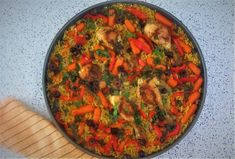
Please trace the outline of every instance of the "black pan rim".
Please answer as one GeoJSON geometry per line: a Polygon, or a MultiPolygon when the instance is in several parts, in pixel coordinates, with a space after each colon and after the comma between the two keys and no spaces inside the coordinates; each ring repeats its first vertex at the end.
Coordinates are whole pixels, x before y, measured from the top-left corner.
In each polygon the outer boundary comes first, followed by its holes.
{"type": "Polygon", "coordinates": [[[205,103],[207,88],[207,73],[205,61],[201,50],[196,40],[192,34],[184,24],[177,18],[172,14],[165,10],[153,4],[141,1],[123,0],[115,0],[113,1],[109,1],[98,3],[89,7],[78,13],[74,16],[68,21],[64,25],[59,31],[54,38],[50,45],[46,55],[43,68],[42,79],[42,84],[43,94],[48,112],[50,117],[52,121],[63,136],[78,149],[92,156],[99,158],[113,158],[111,157],[110,157],[99,155],[88,150],[79,145],[68,136],[57,122],[54,117],[50,108],[49,101],[47,96],[46,87],[47,65],[51,54],[53,51],[54,47],[57,43],[62,37],[64,31],[74,24],[80,18],[86,13],[91,10],[98,7],[101,7],[109,5],[116,3],[128,3],[144,5],[145,6],[155,10],[161,13],[178,25],[182,28],[187,35],[190,40],[192,41],[198,52],[202,66],[201,71],[202,69],[202,73],[204,80],[203,86],[201,94],[202,94],[199,105],[199,107],[194,118],[183,134],[176,139],[173,143],[167,146],[163,149],[149,155],[143,158],[150,158],[158,156],[166,152],[172,148],[176,145],[189,133],[196,123],[197,122],[203,108],[204,103],[205,103]]]}

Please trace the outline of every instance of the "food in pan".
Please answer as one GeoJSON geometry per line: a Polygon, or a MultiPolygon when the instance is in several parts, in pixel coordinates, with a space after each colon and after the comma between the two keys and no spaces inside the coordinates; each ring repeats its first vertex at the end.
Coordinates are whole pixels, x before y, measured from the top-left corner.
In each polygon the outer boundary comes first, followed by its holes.
{"type": "Polygon", "coordinates": [[[198,107],[202,90],[203,76],[201,73],[201,64],[197,50],[180,26],[178,26],[161,13],[140,4],[126,4],[119,3],[91,10],[65,31],[61,40],[59,40],[50,56],[47,68],[47,80],[46,84],[47,94],[52,112],[56,120],[71,139],[84,148],[99,155],[120,158],[130,158],[147,156],[163,149],[175,141],[178,137],[182,135],[193,119],[198,107]]]}

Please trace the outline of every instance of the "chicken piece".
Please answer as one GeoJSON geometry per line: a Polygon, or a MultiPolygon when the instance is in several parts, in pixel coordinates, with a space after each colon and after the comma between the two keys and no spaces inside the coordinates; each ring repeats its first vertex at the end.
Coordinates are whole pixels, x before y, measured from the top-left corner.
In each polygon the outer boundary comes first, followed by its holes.
{"type": "Polygon", "coordinates": [[[140,94],[145,103],[148,104],[154,105],[157,104],[156,97],[156,96],[154,92],[151,87],[147,84],[143,85],[140,87],[140,94]]]}
{"type": "Polygon", "coordinates": [[[113,44],[117,39],[118,33],[114,31],[111,27],[102,27],[104,28],[100,28],[97,32],[96,35],[99,41],[103,42],[106,45],[111,48],[113,48],[112,42],[113,44]]]}
{"type": "Polygon", "coordinates": [[[130,121],[134,121],[134,110],[131,104],[124,99],[126,98],[122,98],[122,100],[119,106],[119,112],[121,117],[125,120],[130,121]]]}
{"type": "Polygon", "coordinates": [[[156,77],[152,79],[147,83],[145,80],[143,83],[140,87],[138,91],[137,92],[139,93],[139,97],[141,97],[143,101],[147,104],[152,105],[160,105],[158,106],[162,107],[162,100],[159,90],[156,85],[156,81],[157,81],[156,77]]]}
{"type": "Polygon", "coordinates": [[[144,28],[144,32],[155,44],[163,46],[165,49],[170,50],[171,50],[171,38],[170,33],[167,27],[161,24],[153,23],[147,23],[144,28]]]}
{"type": "Polygon", "coordinates": [[[162,102],[162,98],[159,90],[157,86],[156,85],[156,84],[158,80],[155,76],[153,79],[149,81],[149,85],[152,89],[154,92],[154,93],[156,96],[157,103],[161,106],[163,105],[162,102]]]}
{"type": "Polygon", "coordinates": [[[84,66],[83,66],[79,72],[80,78],[87,81],[91,82],[93,81],[97,81],[101,80],[102,76],[101,70],[99,66],[95,64],[88,64],[84,66]]]}

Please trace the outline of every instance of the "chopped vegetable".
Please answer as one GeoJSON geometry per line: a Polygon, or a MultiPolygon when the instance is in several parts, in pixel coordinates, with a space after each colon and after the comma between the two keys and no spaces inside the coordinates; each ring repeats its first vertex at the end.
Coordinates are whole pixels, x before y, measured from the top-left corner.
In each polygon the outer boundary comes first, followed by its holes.
{"type": "Polygon", "coordinates": [[[91,105],[86,105],[82,106],[76,109],[72,110],[72,113],[75,117],[77,115],[81,115],[86,113],[93,112],[95,107],[91,105]]]}
{"type": "Polygon", "coordinates": [[[145,21],[146,20],[148,19],[147,15],[139,10],[133,7],[127,7],[126,10],[132,14],[134,15],[141,20],[145,21]]]}
{"type": "Polygon", "coordinates": [[[188,64],[189,69],[195,74],[198,75],[200,75],[201,71],[200,68],[197,67],[194,63],[190,62],[188,64]]]}
{"type": "Polygon", "coordinates": [[[76,69],[76,63],[75,62],[69,65],[68,66],[68,71],[72,71],[76,69]]]}
{"type": "Polygon", "coordinates": [[[169,86],[174,87],[179,83],[172,77],[174,76],[171,76],[168,80],[167,82],[169,86]]]}
{"type": "Polygon", "coordinates": [[[118,57],[114,65],[112,72],[113,75],[116,76],[118,75],[118,66],[119,68],[122,64],[123,66],[124,59],[120,57],[119,59],[118,57]]]}
{"type": "Polygon", "coordinates": [[[131,21],[127,19],[125,21],[125,25],[130,32],[133,33],[135,32],[135,28],[131,21]]]}
{"type": "Polygon", "coordinates": [[[203,82],[203,78],[201,76],[194,84],[193,92],[194,91],[198,91],[201,87],[203,82]]]}
{"type": "Polygon", "coordinates": [[[161,23],[171,28],[174,26],[173,22],[172,22],[164,16],[158,12],[155,14],[155,19],[161,23]]]}
{"type": "Polygon", "coordinates": [[[107,57],[109,57],[109,53],[107,51],[103,50],[99,50],[101,49],[97,50],[96,53],[100,56],[109,58],[107,57]]]}
{"type": "Polygon", "coordinates": [[[85,27],[85,23],[82,22],[80,23],[76,26],[76,30],[77,32],[81,32],[85,27]]]}
{"type": "Polygon", "coordinates": [[[101,113],[101,112],[100,108],[96,108],[94,111],[93,119],[95,123],[99,122],[100,117],[101,113]]]}
{"type": "Polygon", "coordinates": [[[192,51],[192,47],[191,49],[190,45],[187,44],[181,40],[178,41],[180,46],[181,46],[185,53],[191,53],[192,51]]]}
{"type": "Polygon", "coordinates": [[[184,54],[183,50],[179,43],[179,40],[175,38],[173,40],[178,52],[180,56],[183,56],[184,54]]]}
{"type": "Polygon", "coordinates": [[[128,40],[130,44],[132,51],[134,54],[139,54],[140,52],[140,50],[136,45],[134,41],[136,40],[133,38],[129,38],[128,40]]]}
{"type": "Polygon", "coordinates": [[[105,96],[100,90],[97,94],[99,97],[101,102],[104,107],[104,108],[108,108],[109,106],[109,102],[105,96]]]}
{"type": "Polygon", "coordinates": [[[196,104],[192,104],[189,108],[188,110],[184,115],[181,120],[181,121],[182,124],[186,124],[190,118],[191,116],[192,118],[192,115],[196,112],[197,108],[197,105],[196,104]]]}
{"type": "Polygon", "coordinates": [[[188,98],[188,104],[192,104],[198,100],[200,96],[200,93],[198,92],[193,92],[188,98]]]}
{"type": "Polygon", "coordinates": [[[112,27],[113,26],[115,25],[115,20],[116,16],[115,11],[114,9],[109,9],[109,14],[108,21],[108,25],[112,27]]]}

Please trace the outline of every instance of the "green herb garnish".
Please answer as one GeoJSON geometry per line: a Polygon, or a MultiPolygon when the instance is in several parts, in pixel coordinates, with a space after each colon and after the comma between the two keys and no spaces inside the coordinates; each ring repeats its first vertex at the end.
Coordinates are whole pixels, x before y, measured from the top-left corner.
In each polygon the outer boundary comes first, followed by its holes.
{"type": "Polygon", "coordinates": [[[126,98],[127,100],[129,98],[130,94],[130,92],[124,92],[124,94],[123,94],[126,98]]]}
{"type": "Polygon", "coordinates": [[[89,19],[86,19],[85,23],[86,21],[86,29],[88,30],[92,30],[96,29],[96,26],[93,20],[89,19]]]}
{"type": "Polygon", "coordinates": [[[77,101],[79,102],[74,102],[73,104],[78,107],[79,107],[85,103],[82,101],[77,101]]]}
{"type": "Polygon", "coordinates": [[[158,49],[156,47],[153,51],[153,54],[160,57],[161,58],[165,57],[164,56],[164,53],[158,49]]]}
{"type": "Polygon", "coordinates": [[[154,58],[154,62],[156,65],[161,63],[161,61],[159,57],[155,57],[157,58],[154,58]]]}
{"type": "Polygon", "coordinates": [[[129,32],[128,31],[126,35],[127,37],[128,38],[136,38],[136,34],[129,32]]]}
{"type": "Polygon", "coordinates": [[[109,58],[107,57],[109,57],[109,53],[107,51],[103,50],[99,50],[101,49],[97,50],[96,53],[100,56],[109,58]]]}
{"type": "Polygon", "coordinates": [[[139,113],[135,113],[134,119],[136,124],[139,125],[141,124],[141,119],[139,113]]]}

